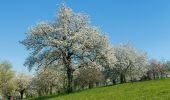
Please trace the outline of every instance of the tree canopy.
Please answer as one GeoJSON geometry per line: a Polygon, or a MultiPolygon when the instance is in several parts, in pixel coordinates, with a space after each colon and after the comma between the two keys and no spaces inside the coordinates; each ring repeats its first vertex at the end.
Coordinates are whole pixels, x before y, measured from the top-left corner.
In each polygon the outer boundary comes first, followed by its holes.
{"type": "Polygon", "coordinates": [[[101,67],[101,65],[115,61],[113,51],[110,51],[110,46],[108,41],[106,37],[98,28],[91,26],[89,22],[89,18],[85,15],[79,13],[75,13],[69,8],[63,5],[59,8],[59,9],[56,20],[52,22],[41,22],[36,25],[29,30],[26,35],[26,38],[21,42],[28,50],[32,50],[32,51],[31,55],[27,58],[25,65],[29,67],[28,68],[45,66],[54,64],[63,66],[67,74],[68,84],[68,92],[72,92],[73,73],[77,68],[89,66],[87,65],[92,64],[96,65],[92,67],[101,67]]]}

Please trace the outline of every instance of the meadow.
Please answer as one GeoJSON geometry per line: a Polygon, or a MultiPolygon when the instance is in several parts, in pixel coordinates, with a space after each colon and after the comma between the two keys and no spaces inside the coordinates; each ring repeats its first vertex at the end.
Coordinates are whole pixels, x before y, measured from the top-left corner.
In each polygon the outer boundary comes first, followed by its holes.
{"type": "Polygon", "coordinates": [[[29,100],[170,100],[170,79],[163,79],[159,80],[155,80],[140,82],[130,83],[114,85],[115,86],[102,87],[90,89],[73,93],[69,94],[61,95],[57,96],[59,95],[48,96],[36,98],[30,99],[26,99],[29,100]]]}

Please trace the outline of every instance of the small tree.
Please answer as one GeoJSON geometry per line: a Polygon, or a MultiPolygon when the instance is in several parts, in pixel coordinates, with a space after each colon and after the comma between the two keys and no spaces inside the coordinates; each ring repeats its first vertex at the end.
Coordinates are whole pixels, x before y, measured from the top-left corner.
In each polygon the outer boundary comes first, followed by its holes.
{"type": "Polygon", "coordinates": [[[163,71],[165,76],[163,77],[167,77],[168,73],[169,75],[170,69],[170,61],[166,61],[165,63],[164,61],[162,65],[164,69],[163,71]]]}
{"type": "Polygon", "coordinates": [[[120,45],[115,48],[115,55],[117,59],[117,62],[115,67],[118,72],[117,72],[120,76],[120,82],[122,83],[126,82],[126,78],[128,78],[132,81],[137,79],[141,77],[142,75],[146,74],[147,70],[147,58],[145,53],[142,53],[138,51],[130,45],[128,44],[122,44],[124,45],[120,45]]]}
{"type": "Polygon", "coordinates": [[[55,90],[54,89],[61,84],[59,76],[60,77],[59,73],[56,71],[56,70],[48,68],[42,68],[44,69],[40,69],[36,74],[33,79],[33,84],[35,87],[39,95],[40,96],[44,95],[53,94],[53,91],[57,91],[55,90]]]}
{"type": "Polygon", "coordinates": [[[90,66],[92,67],[84,68],[80,68],[77,73],[76,76],[75,83],[82,87],[83,88],[89,86],[87,87],[91,88],[96,85],[96,86],[103,81],[103,77],[104,78],[99,68],[98,70],[96,67],[93,67],[97,65],[95,64],[91,64],[90,66]]]}
{"type": "Polygon", "coordinates": [[[106,67],[104,71],[102,71],[104,78],[105,84],[108,85],[113,85],[111,84],[115,85],[118,81],[119,74],[117,70],[118,69],[111,67],[113,68],[107,67],[106,67]]]}
{"type": "Polygon", "coordinates": [[[15,91],[16,85],[14,80],[15,74],[13,70],[12,72],[12,67],[11,63],[8,62],[8,61],[4,61],[0,63],[0,91],[3,95],[5,100],[7,98],[11,98],[11,97],[15,91]]]}
{"type": "Polygon", "coordinates": [[[27,75],[26,75],[23,73],[19,74],[16,78],[16,82],[17,88],[16,90],[20,93],[20,98],[23,99],[23,96],[26,91],[29,87],[30,86],[31,78],[27,75]]]}
{"type": "Polygon", "coordinates": [[[151,79],[163,78],[166,73],[168,69],[166,62],[165,64],[163,64],[160,62],[154,59],[153,59],[148,62],[150,62],[148,70],[147,74],[148,72],[148,78],[151,79]]]}

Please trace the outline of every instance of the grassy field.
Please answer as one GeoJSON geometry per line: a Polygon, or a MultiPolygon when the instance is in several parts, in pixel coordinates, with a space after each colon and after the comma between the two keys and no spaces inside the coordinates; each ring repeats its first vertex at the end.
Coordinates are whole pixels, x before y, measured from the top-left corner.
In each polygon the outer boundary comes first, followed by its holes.
{"type": "Polygon", "coordinates": [[[82,91],[73,93],[72,94],[56,96],[48,96],[39,98],[29,99],[30,100],[170,100],[170,79],[163,79],[161,80],[156,80],[140,82],[132,83],[121,84],[113,86],[96,88],[82,91]]]}

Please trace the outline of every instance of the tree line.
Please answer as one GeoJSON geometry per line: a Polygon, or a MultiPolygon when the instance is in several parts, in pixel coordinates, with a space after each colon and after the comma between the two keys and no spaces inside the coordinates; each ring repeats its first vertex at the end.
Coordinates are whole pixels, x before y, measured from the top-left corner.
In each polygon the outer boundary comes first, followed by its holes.
{"type": "Polygon", "coordinates": [[[11,65],[5,61],[0,64],[0,92],[4,98],[10,97],[14,97],[18,96],[18,98],[31,97],[42,96],[52,94],[71,93],[71,92],[85,89],[89,88],[112,85],[117,84],[122,84],[122,83],[139,81],[155,79],[160,79],[168,76],[170,65],[170,61],[162,62],[153,59],[149,61],[147,54],[135,48],[130,44],[126,43],[114,46],[111,45],[107,37],[100,29],[96,27],[91,25],[89,19],[88,15],[83,14],[79,13],[75,13],[68,7],[61,5],[58,11],[57,16],[55,20],[51,22],[40,22],[34,26],[30,28],[26,34],[26,38],[22,41],[20,43],[25,46],[28,51],[30,51],[30,55],[26,60],[24,65],[30,70],[32,69],[36,69],[36,71],[32,77],[22,74],[15,76],[15,73],[11,69],[11,65]]]}

